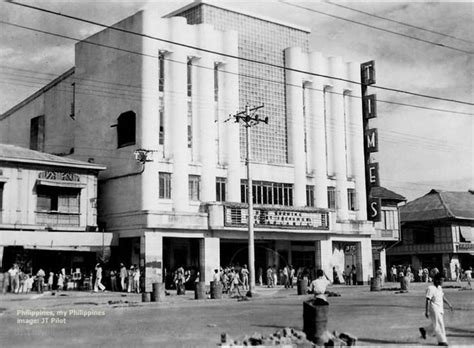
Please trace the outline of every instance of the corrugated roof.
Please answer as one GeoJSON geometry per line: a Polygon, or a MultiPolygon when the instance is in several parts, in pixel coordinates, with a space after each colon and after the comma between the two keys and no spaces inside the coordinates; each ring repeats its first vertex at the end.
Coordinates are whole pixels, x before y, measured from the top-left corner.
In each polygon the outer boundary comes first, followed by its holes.
{"type": "Polygon", "coordinates": [[[370,197],[376,198],[380,198],[386,200],[405,201],[406,201],[406,198],[386,188],[382,187],[372,187],[370,193],[370,197]]]}
{"type": "Polygon", "coordinates": [[[103,166],[87,162],[77,160],[66,157],[62,157],[42,152],[8,144],[0,144],[0,161],[5,161],[23,163],[29,163],[50,165],[57,166],[101,170],[105,169],[105,166],[103,166]]]}
{"type": "Polygon", "coordinates": [[[459,192],[449,191],[431,190],[429,193],[408,203],[402,207],[400,211],[401,215],[401,221],[403,222],[426,221],[448,219],[454,218],[455,219],[474,220],[474,191],[459,192]]]}

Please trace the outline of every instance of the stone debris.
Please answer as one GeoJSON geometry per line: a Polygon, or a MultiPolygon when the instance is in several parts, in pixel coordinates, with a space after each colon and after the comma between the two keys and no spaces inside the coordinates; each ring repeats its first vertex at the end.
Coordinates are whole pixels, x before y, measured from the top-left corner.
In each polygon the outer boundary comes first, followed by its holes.
{"type": "MultiPolygon", "coordinates": [[[[247,335],[242,339],[234,339],[225,332],[221,334],[221,341],[219,345],[223,347],[250,346],[269,346],[290,347],[307,348],[319,346],[307,339],[306,334],[302,331],[287,327],[272,334],[266,336],[260,333],[255,333],[251,336],[247,335]]],[[[357,342],[357,338],[349,333],[337,333],[335,330],[332,335],[328,330],[325,334],[325,347],[337,347],[354,346],[357,342]]]]}

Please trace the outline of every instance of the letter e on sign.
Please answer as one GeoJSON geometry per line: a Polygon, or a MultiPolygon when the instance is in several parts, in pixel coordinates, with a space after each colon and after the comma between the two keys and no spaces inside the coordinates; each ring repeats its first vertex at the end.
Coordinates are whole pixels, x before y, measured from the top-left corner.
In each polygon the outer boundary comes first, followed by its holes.
{"type": "Polygon", "coordinates": [[[380,186],[379,183],[379,170],[378,163],[370,163],[372,164],[368,164],[367,171],[369,186],[372,187],[376,187],[380,186]]]}

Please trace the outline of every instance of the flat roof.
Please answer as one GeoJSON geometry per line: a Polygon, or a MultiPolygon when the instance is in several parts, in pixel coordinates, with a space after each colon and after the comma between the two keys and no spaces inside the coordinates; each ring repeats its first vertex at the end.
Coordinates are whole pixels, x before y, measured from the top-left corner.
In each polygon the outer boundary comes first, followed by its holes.
{"type": "Polygon", "coordinates": [[[171,17],[176,16],[185,11],[200,5],[203,4],[218,8],[232,12],[255,18],[261,20],[277,24],[283,26],[310,33],[311,29],[307,27],[298,25],[291,23],[275,19],[270,17],[258,15],[254,13],[248,12],[223,2],[224,1],[206,0],[193,0],[195,1],[170,13],[162,17],[167,18],[171,17]]]}

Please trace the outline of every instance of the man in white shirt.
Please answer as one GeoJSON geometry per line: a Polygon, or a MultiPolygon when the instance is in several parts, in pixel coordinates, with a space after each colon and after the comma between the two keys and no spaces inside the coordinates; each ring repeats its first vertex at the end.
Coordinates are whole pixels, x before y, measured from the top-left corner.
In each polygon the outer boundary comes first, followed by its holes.
{"type": "Polygon", "coordinates": [[[446,303],[452,311],[453,307],[444,296],[442,285],[444,279],[441,273],[434,274],[433,283],[434,284],[429,286],[426,292],[426,302],[425,317],[431,319],[431,325],[426,328],[418,328],[424,340],[427,334],[435,335],[438,341],[438,345],[448,346],[447,341],[443,316],[444,312],[443,303],[446,303]]]}
{"type": "Polygon", "coordinates": [[[316,274],[317,278],[311,282],[310,287],[310,292],[314,294],[316,299],[319,299],[327,303],[327,298],[325,294],[327,286],[331,283],[327,276],[325,274],[323,270],[319,269],[316,272],[316,274]]]}

